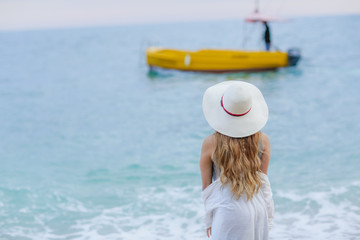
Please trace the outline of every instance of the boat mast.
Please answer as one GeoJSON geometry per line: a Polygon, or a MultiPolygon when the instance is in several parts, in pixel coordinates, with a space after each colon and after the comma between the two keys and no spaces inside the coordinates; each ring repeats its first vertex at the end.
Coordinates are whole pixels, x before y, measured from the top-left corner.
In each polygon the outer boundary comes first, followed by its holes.
{"type": "Polygon", "coordinates": [[[259,11],[259,0],[255,0],[255,11],[253,12],[258,13],[259,11]]]}
{"type": "MultiPolygon", "coordinates": [[[[245,48],[246,43],[248,39],[248,36],[245,36],[250,34],[248,33],[246,34],[245,24],[244,26],[243,24],[243,37],[242,44],[242,48],[245,48]]],[[[259,13],[259,1],[261,0],[255,0],[255,8],[254,12],[255,14],[259,13]]]]}

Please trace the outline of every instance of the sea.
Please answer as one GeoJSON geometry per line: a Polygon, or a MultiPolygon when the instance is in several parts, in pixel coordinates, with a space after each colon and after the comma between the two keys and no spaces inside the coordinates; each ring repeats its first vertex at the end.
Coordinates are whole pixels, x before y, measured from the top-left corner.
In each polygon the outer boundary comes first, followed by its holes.
{"type": "Polygon", "coordinates": [[[105,239],[114,240],[184,240],[207,239],[203,222],[204,212],[199,164],[200,150],[204,137],[213,133],[202,114],[202,96],[207,88],[222,81],[239,80],[254,84],[261,90],[269,106],[269,120],[263,131],[269,135],[272,150],[268,174],[272,188],[275,207],[274,225],[270,233],[270,240],[285,240],[360,239],[360,15],[293,18],[283,22],[270,23],[272,41],[274,48],[285,51],[291,48],[300,48],[302,57],[297,66],[259,73],[209,74],[160,70],[150,71],[146,63],[145,48],[152,46],[192,50],[210,48],[259,50],[264,48],[262,37],[263,26],[238,20],[145,24],[80,28],[9,31],[0,31],[0,239],[11,240],[105,239]]]}

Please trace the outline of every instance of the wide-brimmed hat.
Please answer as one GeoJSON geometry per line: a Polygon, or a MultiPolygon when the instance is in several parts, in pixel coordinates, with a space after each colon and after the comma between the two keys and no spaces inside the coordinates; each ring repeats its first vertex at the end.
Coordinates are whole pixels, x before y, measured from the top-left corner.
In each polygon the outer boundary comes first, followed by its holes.
{"type": "Polygon", "coordinates": [[[225,81],[208,88],[205,92],[203,98],[203,110],[206,120],[212,128],[222,134],[236,138],[244,137],[252,135],[261,130],[265,125],[268,119],[268,107],[262,94],[257,87],[249,83],[241,81],[225,81]]]}

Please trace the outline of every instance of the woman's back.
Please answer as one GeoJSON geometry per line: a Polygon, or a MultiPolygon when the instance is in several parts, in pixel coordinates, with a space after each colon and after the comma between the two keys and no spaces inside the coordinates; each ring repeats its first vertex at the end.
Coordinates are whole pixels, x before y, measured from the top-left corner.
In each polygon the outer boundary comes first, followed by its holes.
{"type": "MultiPolygon", "coordinates": [[[[265,133],[261,132],[260,137],[258,143],[258,155],[261,160],[261,165],[260,169],[263,173],[267,174],[269,163],[271,151],[270,150],[270,144],[268,136],[265,133]]],[[[206,144],[208,149],[205,151],[211,153],[211,177],[212,181],[210,182],[214,182],[220,175],[220,168],[214,163],[213,154],[215,150],[216,143],[215,134],[211,134],[203,141],[207,141],[209,143],[204,143],[205,146],[206,144]]],[[[203,186],[203,190],[205,187],[207,186],[203,186]]]]}
{"type": "MultiPolygon", "coordinates": [[[[212,156],[212,182],[214,182],[220,175],[220,168],[217,166],[216,165],[214,160],[212,156]]],[[[263,151],[263,143],[262,134],[260,134],[260,137],[258,143],[258,156],[261,160],[262,159],[263,151]]],[[[214,150],[215,152],[215,149],[214,150]]]]}

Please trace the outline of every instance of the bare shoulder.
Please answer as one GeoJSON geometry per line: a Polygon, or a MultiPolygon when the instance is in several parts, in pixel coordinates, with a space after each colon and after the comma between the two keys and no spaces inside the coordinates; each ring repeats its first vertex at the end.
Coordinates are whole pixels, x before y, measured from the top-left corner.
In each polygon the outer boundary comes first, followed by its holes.
{"type": "Polygon", "coordinates": [[[212,147],[210,146],[215,146],[215,136],[216,135],[212,134],[206,137],[205,138],[203,142],[203,146],[212,147]]]}
{"type": "Polygon", "coordinates": [[[210,155],[211,157],[213,150],[214,152],[215,146],[215,136],[216,135],[212,134],[208,136],[204,139],[202,146],[202,151],[201,149],[202,154],[208,155],[208,156],[210,155]]]}
{"type": "Polygon", "coordinates": [[[262,139],[261,139],[263,147],[265,148],[269,148],[270,146],[270,142],[269,138],[267,134],[263,132],[261,132],[261,135],[262,139]]]}
{"type": "Polygon", "coordinates": [[[270,141],[268,135],[262,132],[261,137],[262,135],[262,142],[263,152],[261,158],[261,166],[260,168],[262,173],[267,174],[270,160],[271,150],[270,145],[270,141]]]}
{"type": "Polygon", "coordinates": [[[203,189],[204,189],[211,184],[212,174],[212,155],[214,151],[215,147],[215,138],[214,134],[208,136],[204,139],[201,151],[200,162],[200,168],[201,172],[202,182],[203,189]]]}

